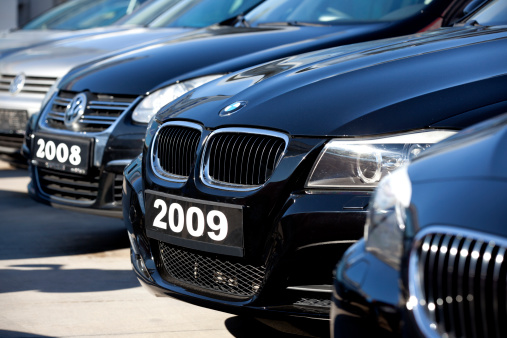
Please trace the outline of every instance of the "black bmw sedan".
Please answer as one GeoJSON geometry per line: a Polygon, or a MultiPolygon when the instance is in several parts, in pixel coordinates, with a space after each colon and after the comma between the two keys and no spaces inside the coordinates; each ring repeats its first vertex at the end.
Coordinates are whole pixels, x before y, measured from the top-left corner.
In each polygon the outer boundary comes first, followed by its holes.
{"type": "Polygon", "coordinates": [[[504,112],[507,107],[507,64],[504,55],[507,45],[507,27],[483,27],[476,22],[472,25],[450,28],[417,35],[339,47],[282,59],[225,76],[184,95],[162,109],[148,125],[143,153],[125,169],[123,213],[132,248],[132,262],[139,280],[156,294],[172,296],[205,306],[235,313],[249,312],[255,315],[286,315],[328,317],[332,286],[332,270],[347,247],[362,237],[367,208],[373,190],[381,179],[440,140],[473,123],[504,112]]]}
{"type": "Polygon", "coordinates": [[[406,168],[396,172],[378,186],[371,206],[365,239],[352,246],[337,268],[331,326],[337,338],[346,332],[367,337],[383,335],[389,336],[462,337],[503,337],[507,335],[506,289],[507,265],[506,259],[507,237],[505,222],[505,194],[507,190],[507,115],[503,115],[466,130],[432,148],[406,168]]]}
{"type": "Polygon", "coordinates": [[[244,16],[167,41],[162,41],[103,60],[76,68],[64,77],[54,91],[48,94],[49,101],[38,118],[28,126],[24,151],[30,160],[31,181],[28,192],[39,201],[59,207],[111,216],[121,217],[121,187],[123,168],[141,152],[147,124],[156,111],[175,98],[204,83],[228,73],[261,63],[296,54],[349,43],[415,32],[453,22],[477,4],[468,0],[411,0],[394,2],[373,0],[352,1],[346,0],[267,0],[244,16]]]}

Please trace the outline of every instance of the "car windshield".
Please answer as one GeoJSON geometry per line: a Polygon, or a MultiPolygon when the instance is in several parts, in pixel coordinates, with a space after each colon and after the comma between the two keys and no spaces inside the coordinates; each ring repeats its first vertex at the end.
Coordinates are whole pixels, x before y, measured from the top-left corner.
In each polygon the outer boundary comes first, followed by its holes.
{"type": "Polygon", "coordinates": [[[435,0],[268,0],[250,12],[245,16],[245,20],[249,25],[254,26],[265,24],[321,24],[326,25],[331,24],[338,24],[346,22],[368,22],[391,21],[401,20],[409,17],[419,12],[435,0]]]}
{"type": "Polygon", "coordinates": [[[132,13],[138,6],[147,0],[73,0],[56,7],[41,15],[31,21],[21,28],[25,30],[45,29],[60,30],[76,30],[111,25],[124,16],[132,13]]]}
{"type": "Polygon", "coordinates": [[[261,2],[263,0],[182,0],[168,10],[159,17],[149,24],[149,27],[197,27],[195,28],[205,27],[237,16],[247,11],[261,2]]]}

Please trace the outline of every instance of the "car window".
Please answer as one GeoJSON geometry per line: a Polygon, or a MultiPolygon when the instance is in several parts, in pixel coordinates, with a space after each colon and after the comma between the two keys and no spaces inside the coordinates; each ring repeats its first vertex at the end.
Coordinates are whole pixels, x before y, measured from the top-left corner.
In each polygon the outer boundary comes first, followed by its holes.
{"type": "Polygon", "coordinates": [[[261,2],[263,0],[182,0],[168,11],[148,25],[151,27],[205,27],[225,20],[243,13],[261,2]]]}
{"type": "Polygon", "coordinates": [[[71,30],[84,29],[109,25],[115,22],[124,16],[131,13],[141,4],[147,0],[74,0],[57,7],[36,18],[21,28],[26,30],[37,29],[71,30]]]}
{"type": "Polygon", "coordinates": [[[267,23],[288,22],[329,23],[385,21],[391,21],[404,19],[415,14],[423,9],[430,4],[433,0],[271,0],[262,4],[249,13],[245,19],[252,25],[267,23]]]}

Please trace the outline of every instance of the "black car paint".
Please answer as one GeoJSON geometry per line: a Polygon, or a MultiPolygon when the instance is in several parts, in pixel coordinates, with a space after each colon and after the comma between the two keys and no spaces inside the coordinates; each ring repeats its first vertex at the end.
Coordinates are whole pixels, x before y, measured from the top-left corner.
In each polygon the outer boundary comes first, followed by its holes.
{"type": "MultiPolygon", "coordinates": [[[[332,190],[316,190],[305,188],[306,179],[324,143],[333,137],[376,135],[437,127],[459,129],[471,122],[503,113],[506,107],[507,97],[502,91],[506,83],[507,65],[499,51],[507,47],[507,27],[462,27],[444,29],[426,34],[368,43],[317,52],[276,61],[229,75],[194,90],[162,109],[148,132],[143,155],[125,169],[124,218],[133,245],[139,247],[152,279],[148,280],[136,269],[138,278],[155,293],[165,294],[201,305],[237,313],[249,312],[267,315],[327,316],[327,308],[317,309],[290,303],[291,297],[284,289],[292,285],[323,285],[330,282],[332,268],[348,246],[362,236],[367,204],[372,191],[332,190]],[[243,261],[252,264],[268,262],[266,287],[260,295],[247,301],[225,299],[208,292],[167,282],[160,273],[161,266],[157,242],[145,236],[143,193],[145,189],[205,200],[215,201],[245,206],[245,251],[243,261]],[[171,183],[156,177],[147,161],[152,133],[164,122],[177,120],[197,123],[204,127],[204,138],[217,128],[234,126],[273,130],[287,134],[290,139],[287,156],[282,160],[269,181],[258,190],[247,192],[221,190],[205,186],[194,172],[186,183],[171,183]],[[236,101],[248,102],[238,113],[223,117],[219,115],[223,108],[236,101]],[[477,66],[479,56],[485,61],[477,66]]],[[[376,303],[390,315],[396,315],[389,303],[396,303],[391,294],[384,297],[385,305],[376,303]]],[[[384,275],[392,281],[392,276],[384,275]]]]}
{"type": "MultiPolygon", "coordinates": [[[[329,47],[409,33],[423,29],[429,25],[445,11],[444,23],[451,23],[468,1],[453,2],[449,0],[431,2],[424,11],[404,20],[392,22],[368,23],[327,26],[271,26],[264,24],[256,27],[234,27],[217,25],[185,34],[179,38],[166,41],[160,41],[155,45],[95,61],[78,67],[68,73],[60,82],[59,89],[75,93],[86,91],[94,93],[133,95],[141,97],[167,85],[205,75],[227,73],[279,58],[329,47]]],[[[97,203],[90,206],[78,206],[71,202],[55,201],[41,193],[32,170],[32,182],[29,187],[29,194],[41,202],[60,207],[117,217],[121,217],[121,204],[111,200],[111,188],[108,183],[104,188],[103,182],[112,182],[114,176],[122,174],[121,166],[114,165],[108,167],[107,163],[135,158],[141,150],[146,126],[133,123],[130,111],[120,117],[118,124],[109,137],[100,167],[92,168],[92,172],[102,176],[97,203]]],[[[34,129],[27,130],[23,152],[30,159],[30,134],[38,130],[37,123],[34,129]]]]}
{"type": "Polygon", "coordinates": [[[364,337],[376,335],[389,336],[427,336],[428,328],[422,328],[416,321],[411,310],[407,310],[406,305],[409,299],[408,264],[415,237],[421,232],[436,226],[445,229],[456,229],[460,232],[475,231],[505,239],[507,235],[504,216],[505,192],[507,188],[507,163],[506,159],[507,127],[507,115],[502,115],[467,129],[430,149],[408,167],[408,172],[412,185],[412,197],[409,208],[412,221],[404,234],[404,251],[401,265],[398,270],[386,264],[365,250],[363,239],[349,249],[336,268],[336,275],[331,316],[331,324],[336,336],[353,332],[364,337]]]}
{"type": "MultiPolygon", "coordinates": [[[[186,95],[182,105],[194,101],[200,102],[189,109],[181,109],[178,102],[161,111],[157,118],[162,122],[170,118],[194,121],[198,121],[210,128],[226,125],[239,125],[280,130],[297,136],[360,136],[382,134],[427,127],[454,127],[444,121],[458,114],[467,113],[505,101],[504,90],[507,79],[507,68],[500,61],[502,57],[495,53],[485,53],[482,43],[486,34],[503,34],[502,30],[479,28],[457,28],[445,29],[410,38],[395,38],[388,41],[376,42],[377,46],[371,48],[368,43],[334,50],[325,50],[305,56],[296,56],[283,59],[216,80],[213,88],[206,86],[186,95]],[[238,113],[225,117],[208,112],[216,112],[236,101],[248,101],[247,105],[238,113]],[[463,99],[452,103],[443,100],[450,100],[458,93],[463,99]],[[470,59],[482,60],[472,67],[462,68],[470,64],[470,59]],[[489,94],[487,98],[477,91],[477,85],[489,94]],[[333,99],[329,100],[329,88],[334,88],[333,99]],[[312,98],[302,103],[300,97],[312,98]],[[329,113],[336,110],[337,104],[341,109],[335,113],[329,113]],[[417,59],[417,68],[413,63],[412,59],[417,59]],[[369,100],[360,100],[366,94],[369,100]],[[378,86],[383,82],[390,86],[378,86]],[[446,109],[450,104],[454,109],[446,109]]],[[[503,48],[504,41],[500,40],[487,43],[492,49],[503,48]]]]}

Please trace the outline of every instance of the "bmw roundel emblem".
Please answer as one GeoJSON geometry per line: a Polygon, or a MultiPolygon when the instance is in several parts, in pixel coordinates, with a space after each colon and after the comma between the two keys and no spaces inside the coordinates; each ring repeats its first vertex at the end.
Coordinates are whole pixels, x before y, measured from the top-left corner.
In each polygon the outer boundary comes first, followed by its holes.
{"type": "Polygon", "coordinates": [[[229,105],[223,109],[222,110],[219,114],[221,116],[228,116],[235,113],[241,109],[246,106],[247,103],[244,101],[238,101],[229,105]]]}
{"type": "Polygon", "coordinates": [[[87,96],[83,93],[79,93],[81,94],[76,95],[67,107],[65,113],[64,122],[67,127],[70,127],[79,120],[84,113],[86,108],[87,100],[87,96]]]}
{"type": "Polygon", "coordinates": [[[22,73],[18,75],[11,81],[9,88],[9,92],[14,95],[15,94],[19,93],[22,89],[24,87],[26,78],[24,74],[22,73]]]}

